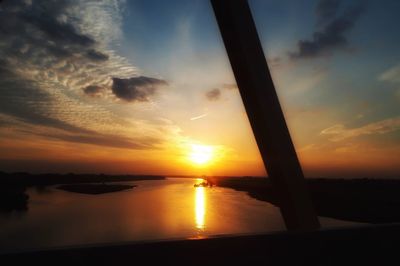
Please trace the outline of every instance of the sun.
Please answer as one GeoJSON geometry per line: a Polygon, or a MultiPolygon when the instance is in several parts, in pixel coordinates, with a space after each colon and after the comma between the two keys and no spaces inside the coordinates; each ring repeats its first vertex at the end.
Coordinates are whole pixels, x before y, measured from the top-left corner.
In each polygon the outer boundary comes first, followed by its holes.
{"type": "Polygon", "coordinates": [[[212,161],[214,153],[214,150],[212,146],[203,145],[197,144],[192,144],[191,146],[191,150],[189,154],[188,159],[193,163],[200,166],[208,164],[212,161]]]}

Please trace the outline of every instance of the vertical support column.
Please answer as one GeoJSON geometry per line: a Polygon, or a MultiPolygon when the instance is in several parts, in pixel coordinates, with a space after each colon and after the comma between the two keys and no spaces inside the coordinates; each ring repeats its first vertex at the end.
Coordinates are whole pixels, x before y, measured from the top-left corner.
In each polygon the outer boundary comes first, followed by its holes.
{"type": "Polygon", "coordinates": [[[276,92],[262,48],[247,0],[211,0],[214,11],[231,65],[253,132],[265,166],[274,188],[278,193],[281,212],[288,230],[293,231],[305,231],[318,229],[320,225],[308,193],[302,170],[295,151],[276,92]]]}

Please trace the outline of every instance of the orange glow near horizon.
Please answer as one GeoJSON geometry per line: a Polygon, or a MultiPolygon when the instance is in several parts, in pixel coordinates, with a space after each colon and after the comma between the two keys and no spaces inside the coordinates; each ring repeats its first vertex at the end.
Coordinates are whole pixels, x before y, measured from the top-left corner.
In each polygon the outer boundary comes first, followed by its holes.
{"type": "MultiPolygon", "coordinates": [[[[206,131],[196,130],[200,135],[191,137],[177,136],[166,141],[159,148],[133,149],[74,143],[19,133],[3,135],[0,141],[0,171],[13,172],[22,171],[36,173],[71,173],[139,174],[174,176],[172,175],[217,176],[266,176],[266,172],[251,131],[249,127],[245,127],[249,131],[229,130],[236,133],[214,136],[221,131],[206,131]]],[[[358,145],[352,144],[354,139],[332,142],[327,145],[322,138],[317,139],[313,145],[307,145],[307,136],[294,132],[292,135],[303,170],[307,177],[375,177],[379,176],[396,177],[400,171],[399,156],[399,149],[388,145],[379,147],[375,144],[365,140],[358,145]]]]}

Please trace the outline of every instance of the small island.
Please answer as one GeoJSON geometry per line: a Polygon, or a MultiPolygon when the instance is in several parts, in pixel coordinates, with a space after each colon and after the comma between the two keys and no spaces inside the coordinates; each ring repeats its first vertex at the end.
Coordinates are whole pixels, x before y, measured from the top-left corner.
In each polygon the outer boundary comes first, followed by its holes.
{"type": "Polygon", "coordinates": [[[95,195],[114,192],[126,190],[136,187],[136,185],[113,184],[112,184],[65,184],[67,185],[63,185],[57,186],[57,189],[64,190],[70,192],[95,195]]]}
{"type": "Polygon", "coordinates": [[[0,215],[2,212],[9,213],[19,211],[26,212],[29,208],[29,196],[26,190],[31,187],[35,187],[38,189],[42,189],[51,186],[58,185],[58,188],[67,191],[79,193],[91,194],[93,195],[120,191],[133,188],[134,185],[115,184],[117,182],[123,182],[147,180],[165,180],[165,176],[147,175],[120,175],[98,174],[76,174],[72,173],[66,174],[49,173],[45,174],[33,174],[22,172],[12,173],[0,172],[0,215]],[[106,184],[106,182],[112,182],[113,184],[106,184]]]}

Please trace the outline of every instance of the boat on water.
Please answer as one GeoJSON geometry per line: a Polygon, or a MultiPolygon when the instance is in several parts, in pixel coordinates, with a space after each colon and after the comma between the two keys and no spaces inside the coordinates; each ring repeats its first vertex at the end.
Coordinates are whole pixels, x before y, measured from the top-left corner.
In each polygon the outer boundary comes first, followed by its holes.
{"type": "Polygon", "coordinates": [[[202,181],[204,182],[194,184],[194,187],[212,187],[213,185],[213,184],[207,181],[202,181]]]}

